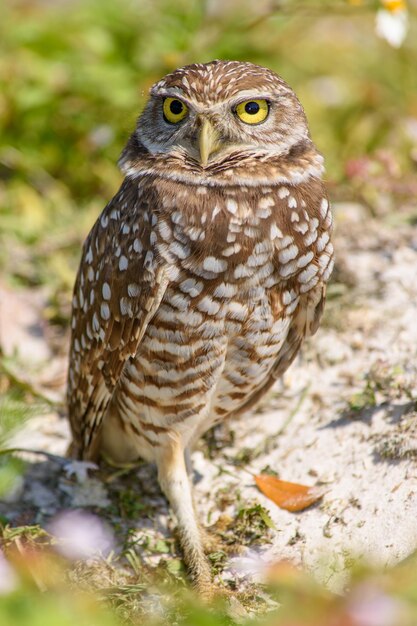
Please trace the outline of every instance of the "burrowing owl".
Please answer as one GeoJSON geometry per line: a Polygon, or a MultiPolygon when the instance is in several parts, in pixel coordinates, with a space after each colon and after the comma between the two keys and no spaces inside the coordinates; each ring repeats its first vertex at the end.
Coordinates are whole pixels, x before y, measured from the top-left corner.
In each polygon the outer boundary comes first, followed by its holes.
{"type": "Polygon", "coordinates": [[[185,458],[194,441],[214,424],[255,404],[286,370],[298,352],[303,339],[317,330],[324,304],[326,284],[332,269],[331,215],[321,179],[322,160],[310,138],[305,113],[291,88],[271,70],[249,63],[217,61],[181,67],[152,86],[150,98],[121,157],[120,165],[125,177],[120,189],[100,215],[85,243],[74,291],[68,393],[69,416],[73,435],[73,455],[83,459],[95,458],[101,450],[116,461],[127,461],[142,457],[157,464],[159,481],[176,515],[185,560],[196,585],[203,590],[209,585],[210,571],[204,552],[204,536],[197,522],[185,458]]]}

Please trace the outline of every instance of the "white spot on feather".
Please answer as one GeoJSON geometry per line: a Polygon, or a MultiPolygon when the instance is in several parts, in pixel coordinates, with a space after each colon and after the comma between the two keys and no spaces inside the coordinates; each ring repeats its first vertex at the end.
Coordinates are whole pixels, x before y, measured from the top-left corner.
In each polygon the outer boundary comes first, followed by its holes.
{"type": "Polygon", "coordinates": [[[220,308],[220,304],[212,300],[213,299],[208,296],[206,296],[197,304],[197,308],[202,312],[206,313],[210,315],[214,315],[218,312],[220,308]]]}
{"type": "Polygon", "coordinates": [[[290,276],[290,275],[295,273],[297,269],[297,266],[295,261],[291,261],[284,265],[279,269],[279,272],[280,276],[285,277],[283,278],[290,276]]]}
{"type": "Polygon", "coordinates": [[[131,297],[135,297],[139,295],[140,291],[140,286],[136,283],[130,283],[127,288],[128,294],[131,297]]]}
{"type": "Polygon", "coordinates": [[[310,246],[317,238],[317,230],[314,230],[308,234],[304,239],[304,243],[306,247],[310,246]]]}
{"type": "Polygon", "coordinates": [[[283,237],[283,233],[282,232],[276,224],[277,223],[272,223],[270,229],[270,236],[271,240],[274,240],[278,238],[282,238],[283,237]]]}
{"type": "Polygon", "coordinates": [[[153,262],[153,253],[152,251],[148,251],[146,254],[144,262],[144,267],[149,270],[152,266],[153,262]]]}
{"type": "Polygon", "coordinates": [[[88,264],[91,264],[93,260],[93,255],[91,246],[90,246],[87,252],[85,259],[88,264]]]}
{"type": "Polygon", "coordinates": [[[258,204],[259,208],[262,209],[266,209],[275,205],[275,203],[274,199],[270,196],[265,196],[261,198],[258,204]]]}
{"type": "Polygon", "coordinates": [[[134,251],[138,253],[142,252],[143,248],[141,241],[137,238],[136,237],[133,243],[133,247],[134,251]]]}
{"type": "Polygon", "coordinates": [[[320,213],[323,219],[325,218],[328,210],[329,206],[328,200],[325,198],[323,198],[321,202],[320,209],[320,213]]]}
{"type": "MultiPolygon", "coordinates": [[[[102,303],[100,309],[100,314],[102,318],[102,319],[107,320],[110,318],[110,309],[107,303],[102,303]]],[[[94,317],[93,319],[93,326],[94,324],[94,317]]]]}
{"type": "Polygon", "coordinates": [[[236,285],[231,284],[222,282],[221,284],[217,286],[214,292],[214,296],[220,298],[228,298],[232,297],[237,294],[237,289],[236,285]]]}
{"type": "Polygon", "coordinates": [[[309,282],[301,285],[300,288],[300,293],[305,293],[312,289],[312,288],[316,286],[319,280],[318,276],[314,276],[309,282]]]}
{"type": "Polygon", "coordinates": [[[126,256],[122,255],[119,260],[119,270],[121,271],[125,271],[128,267],[128,260],[126,256]]]}
{"type": "Polygon", "coordinates": [[[310,264],[305,270],[298,275],[298,281],[301,283],[307,283],[317,274],[318,270],[318,266],[314,264],[310,264]]]}
{"type": "Polygon", "coordinates": [[[254,272],[254,270],[246,265],[247,264],[239,264],[235,269],[234,273],[234,277],[237,278],[242,278],[252,276],[254,272]]]}
{"type": "Polygon", "coordinates": [[[111,291],[110,286],[106,281],[102,286],[102,295],[104,300],[110,300],[111,298],[111,291]]]}
{"type": "Polygon", "coordinates": [[[241,245],[237,243],[236,243],[233,245],[228,247],[223,250],[222,255],[228,257],[239,252],[241,249],[241,245]]]}
{"type": "Polygon", "coordinates": [[[323,232],[321,236],[318,238],[316,246],[318,252],[322,252],[324,249],[330,238],[328,232],[323,232]]]}
{"type": "Polygon", "coordinates": [[[334,259],[332,258],[329,263],[326,270],[324,272],[322,276],[323,281],[327,281],[331,274],[333,270],[334,264],[334,259]]]}
{"type": "Polygon", "coordinates": [[[212,221],[214,220],[216,216],[220,213],[221,210],[219,206],[216,204],[213,210],[212,215],[212,221]]]}
{"type": "Polygon", "coordinates": [[[308,230],[308,225],[306,222],[302,222],[294,226],[294,229],[302,234],[305,234],[308,230]]]}
{"type": "Polygon", "coordinates": [[[226,207],[229,212],[233,214],[236,214],[238,207],[238,205],[236,201],[232,199],[227,199],[226,202],[226,207]]]}
{"type": "Polygon", "coordinates": [[[288,188],[284,187],[280,187],[280,188],[278,191],[278,195],[280,199],[284,199],[286,197],[290,195],[288,188]]]}
{"type": "Polygon", "coordinates": [[[297,266],[298,268],[302,268],[312,261],[314,254],[311,250],[305,254],[301,256],[297,259],[297,266]]]}
{"type": "Polygon", "coordinates": [[[281,251],[279,253],[278,257],[280,262],[284,264],[294,259],[297,255],[299,251],[298,247],[294,244],[293,244],[281,251]]]}
{"type": "Polygon", "coordinates": [[[203,268],[208,271],[215,273],[218,273],[226,270],[228,266],[227,261],[213,257],[214,256],[209,256],[204,259],[203,264],[203,268]]]}
{"type": "Polygon", "coordinates": [[[124,297],[122,297],[119,304],[120,308],[120,312],[122,316],[127,316],[132,317],[133,313],[132,310],[131,303],[128,298],[124,297]]]}
{"type": "Polygon", "coordinates": [[[160,221],[158,225],[158,228],[161,236],[164,241],[170,241],[172,237],[172,231],[168,224],[164,221],[160,221]]]}
{"type": "Polygon", "coordinates": [[[195,297],[199,295],[202,291],[204,286],[201,281],[196,281],[190,278],[181,282],[179,286],[181,291],[185,293],[188,293],[191,297],[195,297]]]}

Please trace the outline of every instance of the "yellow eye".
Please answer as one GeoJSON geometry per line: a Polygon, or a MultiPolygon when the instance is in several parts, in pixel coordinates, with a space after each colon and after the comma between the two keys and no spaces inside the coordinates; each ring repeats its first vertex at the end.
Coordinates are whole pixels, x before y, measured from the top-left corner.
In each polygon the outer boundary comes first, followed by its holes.
{"type": "Polygon", "coordinates": [[[267,101],[263,99],[259,99],[255,100],[250,100],[242,102],[238,104],[235,110],[236,114],[242,122],[249,124],[258,124],[264,121],[267,117],[269,113],[269,105],[267,101]]]}
{"type": "Polygon", "coordinates": [[[180,100],[176,98],[170,97],[166,97],[163,102],[163,112],[165,120],[170,123],[175,124],[179,122],[184,119],[188,112],[188,107],[180,100]]]}

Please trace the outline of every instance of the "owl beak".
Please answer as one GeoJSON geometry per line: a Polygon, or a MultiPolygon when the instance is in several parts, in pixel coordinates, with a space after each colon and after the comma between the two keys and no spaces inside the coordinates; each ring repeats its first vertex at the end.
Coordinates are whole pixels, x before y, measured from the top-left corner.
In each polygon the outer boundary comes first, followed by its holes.
{"type": "Polygon", "coordinates": [[[209,158],[211,154],[218,150],[221,145],[218,132],[207,118],[203,117],[198,140],[199,145],[200,159],[202,166],[206,167],[209,158]]]}

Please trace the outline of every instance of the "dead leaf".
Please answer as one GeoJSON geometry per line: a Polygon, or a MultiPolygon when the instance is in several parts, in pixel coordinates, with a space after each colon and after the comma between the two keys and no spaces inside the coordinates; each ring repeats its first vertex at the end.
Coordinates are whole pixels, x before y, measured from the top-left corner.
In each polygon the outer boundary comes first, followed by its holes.
{"type": "Polygon", "coordinates": [[[323,496],[325,492],[321,489],[313,486],[307,486],[295,483],[280,480],[274,476],[266,474],[254,475],[256,484],[262,493],[281,508],[293,512],[301,511],[305,509],[320,500],[323,496]]]}

